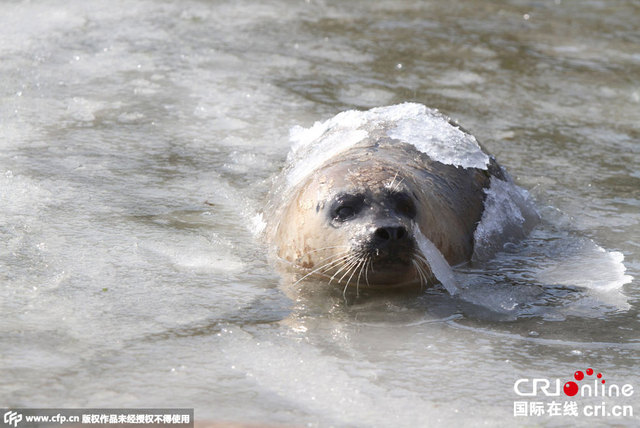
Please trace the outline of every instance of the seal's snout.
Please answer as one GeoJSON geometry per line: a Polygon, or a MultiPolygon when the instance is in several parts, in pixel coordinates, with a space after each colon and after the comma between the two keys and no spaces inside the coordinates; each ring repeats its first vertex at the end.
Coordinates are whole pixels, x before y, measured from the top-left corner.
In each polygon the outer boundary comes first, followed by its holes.
{"type": "Polygon", "coordinates": [[[398,226],[394,227],[381,227],[377,228],[374,232],[374,241],[379,244],[384,245],[388,244],[405,239],[408,235],[406,228],[403,226],[398,226]]]}
{"type": "Polygon", "coordinates": [[[365,240],[365,247],[368,251],[378,263],[388,264],[409,264],[414,250],[414,243],[411,234],[407,228],[399,223],[394,225],[380,225],[370,230],[369,235],[365,240]]]}

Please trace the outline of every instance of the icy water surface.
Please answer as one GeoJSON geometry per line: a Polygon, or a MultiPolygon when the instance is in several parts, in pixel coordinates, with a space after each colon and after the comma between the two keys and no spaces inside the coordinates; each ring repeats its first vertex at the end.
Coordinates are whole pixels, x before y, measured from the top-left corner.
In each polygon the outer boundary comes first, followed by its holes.
{"type": "MultiPolygon", "coordinates": [[[[551,402],[551,397],[518,397],[513,384],[520,378],[571,379],[573,372],[591,367],[605,375],[607,382],[639,388],[640,168],[640,8],[634,1],[438,1],[102,2],[68,1],[0,2],[0,406],[27,407],[195,407],[196,418],[293,426],[491,426],[596,424],[638,426],[638,390],[631,398],[607,398],[606,405],[633,404],[634,417],[514,416],[514,401],[551,402]],[[265,249],[254,237],[256,214],[261,210],[272,178],[282,167],[289,148],[288,131],[294,124],[306,127],[346,109],[363,109],[406,101],[420,102],[460,120],[534,198],[543,219],[527,240],[505,247],[496,258],[456,270],[462,293],[453,297],[439,287],[422,293],[364,296],[346,305],[340,292],[289,293],[266,260],[265,249]]],[[[576,397],[581,409],[602,399],[576,397]]],[[[493,194],[497,212],[503,212],[499,194],[493,194]]]]}

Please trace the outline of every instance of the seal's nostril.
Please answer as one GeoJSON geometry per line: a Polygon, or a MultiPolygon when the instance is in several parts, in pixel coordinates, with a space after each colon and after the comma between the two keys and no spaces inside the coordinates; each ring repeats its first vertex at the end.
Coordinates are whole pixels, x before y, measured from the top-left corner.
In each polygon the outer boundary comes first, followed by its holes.
{"type": "Polygon", "coordinates": [[[407,234],[407,230],[403,227],[384,227],[382,228],[378,228],[374,233],[375,237],[382,241],[392,241],[404,239],[407,234]]]}
{"type": "Polygon", "coordinates": [[[387,228],[377,228],[375,232],[375,236],[380,239],[384,241],[391,239],[391,236],[387,228]]]}

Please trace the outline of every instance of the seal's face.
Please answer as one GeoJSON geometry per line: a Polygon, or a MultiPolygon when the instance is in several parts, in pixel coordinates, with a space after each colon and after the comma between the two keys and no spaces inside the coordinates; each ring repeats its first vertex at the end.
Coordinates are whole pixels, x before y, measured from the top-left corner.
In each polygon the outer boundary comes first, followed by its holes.
{"type": "Polygon", "coordinates": [[[401,176],[391,168],[373,161],[367,161],[359,164],[347,166],[343,163],[323,169],[300,188],[296,201],[285,214],[278,230],[280,246],[279,251],[280,257],[304,269],[307,275],[328,278],[329,282],[366,287],[378,287],[405,286],[425,283],[430,275],[428,265],[419,252],[414,231],[421,203],[416,193],[411,191],[414,186],[409,177],[401,176]]]}
{"type": "Polygon", "coordinates": [[[388,284],[397,282],[398,278],[412,279],[415,274],[413,265],[416,246],[411,224],[416,215],[415,203],[412,197],[402,189],[383,188],[352,189],[356,192],[340,192],[336,194],[328,207],[324,209],[325,219],[330,227],[349,237],[349,251],[356,256],[355,262],[360,260],[364,268],[368,268],[366,278],[369,284],[388,284]]]}

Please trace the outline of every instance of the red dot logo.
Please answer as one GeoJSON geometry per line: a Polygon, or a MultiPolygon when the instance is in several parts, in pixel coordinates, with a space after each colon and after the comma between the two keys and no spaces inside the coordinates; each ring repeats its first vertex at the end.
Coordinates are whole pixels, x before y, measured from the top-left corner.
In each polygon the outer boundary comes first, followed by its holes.
{"type": "Polygon", "coordinates": [[[568,396],[575,396],[578,392],[579,389],[577,384],[573,381],[569,381],[564,384],[564,389],[563,387],[564,393],[568,396]]]}
{"type": "MultiPolygon", "coordinates": [[[[578,383],[571,381],[564,383],[564,393],[569,396],[575,396],[579,391],[578,383]]],[[[580,370],[574,372],[574,379],[579,382],[585,379],[585,375],[590,376],[594,375],[594,370],[591,368],[587,368],[584,372],[580,370]]],[[[602,384],[605,384],[605,379],[603,378],[603,374],[599,372],[596,376],[598,380],[600,380],[602,384]]]]}

